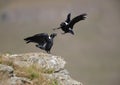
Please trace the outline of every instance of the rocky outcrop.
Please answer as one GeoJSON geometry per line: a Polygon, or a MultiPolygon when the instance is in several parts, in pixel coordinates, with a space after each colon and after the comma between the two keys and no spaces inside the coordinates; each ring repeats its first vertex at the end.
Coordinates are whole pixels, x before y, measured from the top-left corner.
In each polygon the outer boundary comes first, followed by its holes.
{"type": "MultiPolygon", "coordinates": [[[[13,54],[15,55],[5,54],[0,56],[1,57],[0,64],[1,62],[0,67],[0,72],[2,76],[5,75],[7,76],[7,78],[0,78],[0,85],[82,85],[82,83],[75,80],[71,78],[69,72],[65,69],[65,65],[66,63],[63,58],[62,58],[59,56],[55,56],[50,54],[40,53],[27,53],[23,54],[13,54]],[[54,80],[54,84],[41,84],[43,83],[39,84],[35,84],[34,82],[36,80],[33,78],[38,78],[39,73],[40,71],[40,76],[41,74],[44,78],[44,80],[46,79],[47,81],[52,80],[54,80]],[[33,67],[33,68],[29,70],[32,70],[32,75],[29,75],[32,77],[26,76],[28,77],[24,76],[28,74],[26,73],[24,73],[26,68],[30,68],[33,67]],[[5,80],[6,79],[6,84],[3,83],[5,80]],[[38,71],[33,71],[33,69],[36,70],[40,70],[38,71]],[[35,73],[39,72],[38,73],[38,74],[35,73]],[[16,72],[19,71],[21,72],[16,72]],[[22,71],[23,69],[23,73],[22,71]],[[4,65],[5,64],[7,65],[4,65]]],[[[30,73],[30,71],[27,72],[30,73]]]]}
{"type": "Polygon", "coordinates": [[[0,78],[1,76],[0,81],[0,85],[25,85],[26,83],[31,84],[33,83],[29,80],[30,79],[20,77],[16,77],[14,73],[14,70],[11,66],[0,64],[0,78]]]}

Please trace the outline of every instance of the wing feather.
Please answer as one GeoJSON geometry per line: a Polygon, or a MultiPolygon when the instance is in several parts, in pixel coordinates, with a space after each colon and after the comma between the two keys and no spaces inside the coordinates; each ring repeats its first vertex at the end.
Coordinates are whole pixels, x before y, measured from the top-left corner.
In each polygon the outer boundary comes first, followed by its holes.
{"type": "Polygon", "coordinates": [[[41,34],[37,34],[33,36],[23,39],[28,42],[26,43],[32,42],[40,44],[42,44],[48,41],[48,39],[49,35],[45,33],[39,33],[41,34]]]}
{"type": "Polygon", "coordinates": [[[85,13],[80,15],[79,15],[72,19],[69,24],[69,27],[73,29],[74,24],[80,21],[85,19],[87,17],[84,17],[88,14],[85,13]]]}
{"type": "Polygon", "coordinates": [[[67,16],[67,19],[64,21],[68,23],[70,22],[71,13],[70,12],[67,16]]]}

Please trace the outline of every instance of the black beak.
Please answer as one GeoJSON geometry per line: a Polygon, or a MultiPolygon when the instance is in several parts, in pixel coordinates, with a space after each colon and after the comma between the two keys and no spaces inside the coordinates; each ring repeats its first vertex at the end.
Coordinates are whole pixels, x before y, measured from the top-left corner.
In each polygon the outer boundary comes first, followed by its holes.
{"type": "Polygon", "coordinates": [[[53,30],[61,29],[60,28],[59,26],[58,28],[54,28],[53,30]]]}

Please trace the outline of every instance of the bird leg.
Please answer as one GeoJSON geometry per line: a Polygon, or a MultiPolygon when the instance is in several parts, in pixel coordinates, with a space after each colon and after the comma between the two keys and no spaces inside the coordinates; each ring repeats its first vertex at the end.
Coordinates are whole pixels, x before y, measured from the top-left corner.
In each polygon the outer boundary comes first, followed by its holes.
{"type": "Polygon", "coordinates": [[[49,51],[46,52],[49,54],[51,54],[51,52],[49,51]]]}

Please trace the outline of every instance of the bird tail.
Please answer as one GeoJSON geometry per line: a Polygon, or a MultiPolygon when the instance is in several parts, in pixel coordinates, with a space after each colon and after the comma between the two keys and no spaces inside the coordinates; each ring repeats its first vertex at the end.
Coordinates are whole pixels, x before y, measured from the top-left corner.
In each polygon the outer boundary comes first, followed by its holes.
{"type": "Polygon", "coordinates": [[[31,42],[31,37],[26,38],[24,39],[26,42],[26,44],[31,42]]]}

